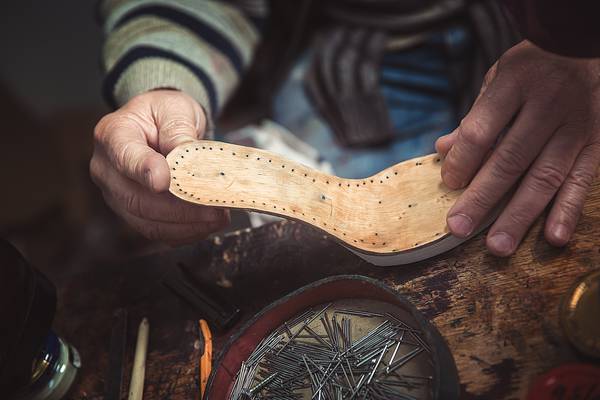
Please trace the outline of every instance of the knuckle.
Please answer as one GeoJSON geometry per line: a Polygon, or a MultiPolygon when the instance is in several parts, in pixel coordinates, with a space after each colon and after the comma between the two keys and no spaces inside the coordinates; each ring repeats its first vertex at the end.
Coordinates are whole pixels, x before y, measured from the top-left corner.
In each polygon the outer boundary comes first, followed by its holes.
{"type": "Polygon", "coordinates": [[[567,219],[571,221],[577,221],[581,212],[583,204],[583,198],[569,196],[562,199],[558,205],[561,213],[566,215],[567,219]]]}
{"type": "Polygon", "coordinates": [[[123,128],[130,127],[130,121],[127,115],[123,115],[114,113],[106,116],[100,121],[96,127],[94,136],[96,143],[105,149],[110,160],[117,169],[121,170],[128,165],[131,158],[129,143],[124,143],[119,139],[119,135],[114,133],[123,128]]]}
{"type": "Polygon", "coordinates": [[[108,131],[107,127],[111,122],[114,118],[114,113],[106,115],[99,120],[94,129],[93,136],[95,143],[104,143],[106,139],[108,131]]]}
{"type": "Polygon", "coordinates": [[[125,171],[130,169],[129,167],[131,163],[131,158],[132,158],[130,154],[129,145],[126,143],[115,151],[113,154],[113,159],[115,167],[118,171],[125,171]]]}
{"type": "Polygon", "coordinates": [[[591,170],[581,169],[576,170],[572,171],[569,177],[569,182],[577,188],[583,192],[587,192],[588,188],[592,185],[595,179],[596,179],[597,173],[596,169],[591,170]]]}
{"type": "Polygon", "coordinates": [[[143,207],[143,200],[137,195],[133,193],[128,193],[123,196],[122,200],[125,210],[129,213],[138,217],[143,218],[145,217],[145,213],[143,207]]]}
{"type": "Polygon", "coordinates": [[[168,240],[168,235],[166,235],[164,230],[161,224],[155,223],[148,223],[143,226],[141,233],[148,239],[154,241],[163,241],[168,240]]]}
{"type": "Polygon", "coordinates": [[[449,158],[447,163],[444,164],[442,171],[442,179],[445,184],[452,188],[459,188],[465,185],[466,177],[470,174],[463,167],[460,163],[454,163],[454,158],[449,158]]]}
{"type": "Polygon", "coordinates": [[[568,88],[567,84],[575,84],[577,76],[570,69],[565,67],[559,63],[547,63],[545,66],[545,70],[543,76],[546,83],[545,87],[547,88],[549,95],[556,99],[561,93],[564,94],[565,88],[568,88]]]}
{"type": "MultiPolygon", "coordinates": [[[[567,99],[564,92],[560,92],[565,89],[556,86],[560,83],[554,83],[541,90],[530,90],[528,93],[528,100],[530,104],[536,106],[537,110],[535,112],[534,118],[541,121],[555,121],[559,118],[565,115],[567,110],[566,105],[567,99]]],[[[576,115],[571,113],[574,107],[573,105],[569,104],[569,110],[571,115],[576,115]]]]}
{"type": "Polygon", "coordinates": [[[564,169],[557,165],[549,164],[545,164],[538,167],[532,168],[529,173],[530,177],[529,182],[531,189],[537,192],[548,193],[553,193],[557,191],[563,183],[566,176],[566,173],[564,169]]]}
{"type": "Polygon", "coordinates": [[[519,52],[517,51],[519,50],[514,47],[505,52],[499,57],[498,62],[497,62],[499,66],[511,66],[515,57],[515,52],[519,52]]]}
{"type": "Polygon", "coordinates": [[[510,210],[507,215],[509,224],[514,227],[520,227],[529,226],[532,222],[535,216],[530,210],[522,207],[517,207],[517,208],[510,210]]]}
{"type": "Polygon", "coordinates": [[[156,91],[147,91],[149,92],[144,92],[137,95],[131,98],[123,107],[128,110],[134,110],[145,109],[152,100],[156,95],[156,91]]]}
{"type": "Polygon", "coordinates": [[[526,168],[528,164],[526,156],[514,146],[500,146],[494,153],[494,161],[492,164],[491,172],[495,178],[505,180],[510,177],[520,176],[526,168]]]}
{"type": "Polygon", "coordinates": [[[484,77],[484,85],[489,85],[496,76],[498,71],[498,62],[495,62],[489,69],[486,73],[484,77]]]}
{"type": "Polygon", "coordinates": [[[474,190],[470,188],[470,194],[468,198],[468,203],[469,201],[471,207],[484,211],[490,210],[495,204],[495,202],[489,192],[478,189],[474,190]]]}
{"type": "Polygon", "coordinates": [[[189,120],[186,118],[181,117],[177,118],[173,118],[166,121],[162,126],[161,131],[168,136],[171,137],[182,135],[188,135],[193,134],[196,130],[195,125],[189,120]]]}
{"type": "Polygon", "coordinates": [[[487,145],[486,133],[484,128],[480,122],[476,119],[463,119],[461,122],[458,135],[459,140],[462,141],[468,145],[473,148],[477,148],[486,147],[487,145]]]}
{"type": "Polygon", "coordinates": [[[559,76],[554,78],[554,84],[548,86],[544,94],[545,100],[547,104],[554,105],[564,104],[564,94],[565,96],[564,90],[565,86],[568,82],[564,80],[564,77],[559,76]]]}
{"type": "Polygon", "coordinates": [[[94,154],[90,160],[89,167],[89,173],[92,180],[97,186],[99,181],[101,178],[101,170],[97,157],[94,154]]]}
{"type": "Polygon", "coordinates": [[[164,108],[171,111],[176,110],[186,110],[194,104],[195,102],[191,96],[184,92],[180,91],[173,90],[169,90],[164,92],[160,94],[160,100],[164,108]]]}

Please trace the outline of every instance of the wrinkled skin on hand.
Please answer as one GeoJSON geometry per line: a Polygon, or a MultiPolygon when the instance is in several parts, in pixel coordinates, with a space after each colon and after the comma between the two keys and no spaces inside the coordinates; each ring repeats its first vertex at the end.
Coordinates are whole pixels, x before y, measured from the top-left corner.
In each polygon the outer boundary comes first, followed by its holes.
{"type": "Polygon", "coordinates": [[[161,241],[173,245],[188,243],[204,238],[209,234],[222,228],[230,221],[227,211],[190,204],[178,199],[168,192],[170,181],[170,170],[165,157],[173,148],[183,143],[196,140],[203,136],[206,124],[204,111],[196,101],[184,93],[170,90],[158,90],[138,95],[118,110],[102,118],[97,124],[94,134],[94,150],[90,165],[90,173],[93,180],[100,188],[108,205],[131,226],[149,239],[161,241]]]}
{"type": "Polygon", "coordinates": [[[457,129],[437,141],[436,148],[445,158],[442,170],[442,179],[452,190],[467,187],[447,216],[448,227],[454,235],[467,237],[504,198],[508,199],[505,208],[487,233],[486,245],[494,255],[505,256],[513,254],[529,228],[546,207],[551,204],[545,223],[544,236],[551,245],[563,246],[570,240],[580,215],[590,186],[596,177],[600,160],[600,60],[567,58],[546,52],[527,41],[523,41],[506,52],[488,72],[478,98],[457,129]]]}

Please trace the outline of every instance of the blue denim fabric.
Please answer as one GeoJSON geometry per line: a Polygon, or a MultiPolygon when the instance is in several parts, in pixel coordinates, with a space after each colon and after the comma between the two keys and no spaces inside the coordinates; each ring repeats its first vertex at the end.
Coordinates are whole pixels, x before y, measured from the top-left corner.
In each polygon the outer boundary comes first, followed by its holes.
{"type": "Polygon", "coordinates": [[[385,54],[383,58],[380,85],[388,108],[394,131],[394,139],[389,145],[371,148],[347,148],[339,145],[327,124],[314,109],[304,91],[304,74],[310,59],[310,53],[305,54],[295,65],[274,101],[273,120],[287,128],[302,140],[319,150],[322,157],[332,165],[337,175],[349,178],[359,178],[366,177],[401,161],[434,152],[434,142],[438,137],[451,131],[457,125],[458,119],[453,100],[456,94],[449,71],[450,63],[461,61],[467,56],[468,35],[464,28],[453,28],[430,36],[425,44],[409,50],[385,54]]]}

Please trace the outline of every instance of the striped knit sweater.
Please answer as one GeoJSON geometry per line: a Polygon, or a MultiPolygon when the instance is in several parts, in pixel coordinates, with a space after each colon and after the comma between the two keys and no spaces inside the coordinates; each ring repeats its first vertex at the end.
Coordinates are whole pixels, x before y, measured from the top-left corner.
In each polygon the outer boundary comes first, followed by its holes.
{"type": "Polygon", "coordinates": [[[267,15],[266,0],[105,0],[100,7],[106,38],[103,50],[103,67],[105,71],[104,94],[108,102],[115,107],[122,105],[134,96],[153,89],[167,88],[181,90],[195,98],[204,109],[210,124],[237,86],[245,69],[249,66],[260,38],[260,27],[267,15]]]}
{"type": "MultiPolygon", "coordinates": [[[[109,103],[115,107],[122,105],[135,95],[154,89],[169,88],[184,91],[196,99],[205,110],[210,124],[237,86],[245,69],[249,66],[261,35],[260,26],[264,25],[268,12],[267,0],[103,0],[100,7],[106,38],[103,53],[103,65],[106,75],[104,89],[104,94],[109,103]]],[[[559,0],[540,2],[536,0],[501,0],[510,5],[524,34],[549,50],[565,54],[589,55],[598,53],[595,37],[600,34],[600,29],[595,29],[589,16],[598,14],[589,11],[600,7],[595,3],[588,7],[583,0],[577,0],[567,19],[559,17],[570,3],[559,0]]]]}

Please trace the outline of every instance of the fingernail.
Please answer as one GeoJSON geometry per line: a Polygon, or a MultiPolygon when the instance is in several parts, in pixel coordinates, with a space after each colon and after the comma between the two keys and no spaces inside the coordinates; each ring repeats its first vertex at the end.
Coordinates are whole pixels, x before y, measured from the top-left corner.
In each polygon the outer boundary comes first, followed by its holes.
{"type": "Polygon", "coordinates": [[[511,254],[513,250],[514,246],[514,241],[512,237],[504,232],[500,232],[493,235],[488,241],[488,246],[497,254],[503,256],[507,256],[511,254]]]}
{"type": "Polygon", "coordinates": [[[149,188],[153,188],[153,180],[151,170],[146,170],[144,173],[144,177],[146,184],[149,188]]]}
{"type": "Polygon", "coordinates": [[[569,231],[565,225],[561,224],[557,224],[557,226],[555,227],[553,232],[555,236],[560,242],[565,243],[569,240],[569,231]]]}
{"type": "Polygon", "coordinates": [[[468,236],[472,233],[473,229],[473,223],[470,217],[466,215],[462,214],[454,214],[447,219],[448,226],[453,234],[460,237],[464,237],[468,236]]]}

